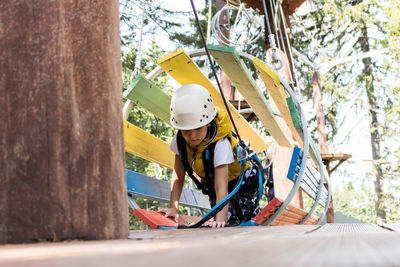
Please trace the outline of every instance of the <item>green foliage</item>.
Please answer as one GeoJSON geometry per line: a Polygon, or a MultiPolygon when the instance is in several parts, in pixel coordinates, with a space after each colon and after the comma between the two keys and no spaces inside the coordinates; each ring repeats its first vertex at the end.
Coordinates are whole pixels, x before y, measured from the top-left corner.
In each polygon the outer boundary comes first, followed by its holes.
{"type": "MultiPolygon", "coordinates": [[[[331,67],[327,73],[322,72],[321,77],[326,122],[328,133],[328,139],[333,141],[341,126],[347,118],[343,115],[343,111],[350,112],[362,113],[375,119],[369,124],[374,148],[374,166],[378,170],[372,178],[387,187],[389,183],[396,184],[390,177],[396,173],[398,178],[399,170],[398,156],[400,147],[396,141],[399,133],[400,103],[398,89],[400,83],[398,57],[399,45],[398,0],[386,1],[379,1],[323,0],[321,1],[307,1],[308,12],[297,12],[292,19],[293,46],[318,66],[335,59],[339,59],[369,51],[389,47],[389,53],[384,56],[367,57],[331,67]],[[386,166],[381,166],[380,161],[387,161],[393,163],[386,166]],[[339,116],[344,121],[338,121],[339,116]],[[382,169],[382,175],[379,174],[382,169]]],[[[297,67],[304,75],[298,81],[302,92],[308,99],[312,99],[311,78],[307,73],[312,71],[302,63],[297,62],[297,67]]],[[[377,205],[388,212],[398,205],[400,198],[398,194],[384,194],[375,197],[368,207],[374,207],[373,201],[384,201],[385,205],[377,205]]],[[[376,214],[360,209],[357,212],[370,214],[364,219],[372,221],[376,214]]],[[[339,207],[346,208],[346,204],[339,202],[339,207]]],[[[346,141],[353,129],[351,129],[344,140],[346,141]]]]}
{"type": "Polygon", "coordinates": [[[369,188],[363,185],[359,190],[355,190],[351,182],[350,181],[347,185],[341,188],[337,187],[333,193],[333,204],[335,212],[339,212],[351,217],[353,217],[362,221],[367,222],[375,223],[376,221],[375,199],[373,191],[369,188]]]}

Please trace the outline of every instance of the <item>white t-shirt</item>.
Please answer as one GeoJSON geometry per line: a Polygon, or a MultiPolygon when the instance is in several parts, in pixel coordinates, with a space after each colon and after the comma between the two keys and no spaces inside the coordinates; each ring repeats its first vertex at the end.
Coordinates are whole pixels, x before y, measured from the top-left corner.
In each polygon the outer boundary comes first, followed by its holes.
{"type": "MultiPolygon", "coordinates": [[[[232,151],[231,144],[227,138],[223,138],[223,139],[218,140],[215,146],[214,153],[214,167],[217,167],[224,164],[229,164],[234,162],[233,152],[232,151]]],[[[178,145],[177,144],[176,135],[175,135],[169,147],[175,154],[179,155],[178,145]]]]}

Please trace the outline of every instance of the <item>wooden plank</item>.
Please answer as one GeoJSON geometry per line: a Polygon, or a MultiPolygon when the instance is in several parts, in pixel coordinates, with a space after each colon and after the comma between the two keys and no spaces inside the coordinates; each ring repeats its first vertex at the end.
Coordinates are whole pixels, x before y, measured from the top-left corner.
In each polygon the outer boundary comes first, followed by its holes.
{"type": "MultiPolygon", "coordinates": [[[[277,144],[271,145],[273,167],[273,171],[274,189],[275,197],[282,199],[286,199],[293,187],[293,181],[287,178],[288,169],[290,164],[293,152],[292,148],[278,146],[277,144]]],[[[302,197],[301,190],[298,190],[290,203],[291,204],[296,206],[302,208],[302,197]]]]}
{"type": "Polygon", "coordinates": [[[272,112],[272,111],[265,97],[257,85],[243,61],[233,47],[225,47],[210,45],[208,45],[208,49],[221,68],[227,75],[232,83],[245,99],[264,126],[280,146],[292,147],[292,145],[288,137],[282,129],[272,112]]]}
{"type": "Polygon", "coordinates": [[[120,267],[132,265],[139,266],[159,266],[170,265],[176,267],[187,266],[189,262],[191,267],[209,266],[211,258],[214,265],[221,266],[264,266],[266,258],[271,265],[290,266],[398,266],[400,250],[400,235],[389,231],[368,233],[364,232],[351,233],[335,232],[326,233],[314,231],[319,226],[292,225],[273,227],[232,227],[216,229],[160,230],[131,231],[130,240],[98,241],[77,241],[50,243],[46,242],[29,245],[8,245],[0,247],[0,266],[19,267],[27,267],[74,266],[79,267],[106,266],[120,267]]]}
{"type": "MultiPolygon", "coordinates": [[[[170,197],[171,188],[170,182],[150,177],[140,173],[129,170],[127,170],[127,189],[128,193],[134,197],[149,199],[155,200],[163,202],[170,202],[170,197]]],[[[179,201],[180,205],[188,206],[197,208],[206,209],[211,209],[210,204],[207,196],[203,194],[196,190],[189,189],[184,187],[179,201]]]]}
{"type": "Polygon", "coordinates": [[[147,79],[140,73],[135,79],[123,93],[123,97],[131,100],[135,102],[152,113],[159,118],[165,122],[169,124],[169,120],[170,114],[169,109],[171,97],[160,89],[155,83],[147,79]]]}
{"type": "Polygon", "coordinates": [[[276,73],[267,66],[258,58],[254,58],[253,63],[257,70],[267,89],[275,103],[282,116],[289,128],[292,134],[294,139],[298,142],[301,147],[303,146],[302,138],[293,124],[292,117],[286,102],[287,95],[283,87],[280,82],[279,78],[276,73]]]}
{"type": "Polygon", "coordinates": [[[279,221],[281,221],[292,224],[298,224],[301,220],[287,216],[282,213],[277,219],[279,221]]]}
{"type": "Polygon", "coordinates": [[[254,217],[253,221],[254,220],[257,224],[262,224],[281,206],[283,202],[282,200],[275,197],[254,217]]]}
{"type": "Polygon", "coordinates": [[[294,219],[298,219],[300,221],[305,217],[303,216],[293,212],[291,212],[288,210],[284,210],[282,213],[282,215],[286,215],[284,216],[290,217],[294,219]]]}
{"type": "Polygon", "coordinates": [[[317,223],[319,219],[319,217],[313,214],[307,219],[307,221],[303,224],[308,225],[313,225],[317,223]]]}
{"type": "Polygon", "coordinates": [[[170,169],[173,169],[174,163],[175,155],[168,147],[169,144],[162,140],[152,135],[132,124],[124,120],[124,129],[125,151],[145,159],[159,164],[170,169]]]}
{"type": "MultiPolygon", "coordinates": [[[[216,106],[225,109],[221,96],[219,92],[212,83],[202,72],[195,62],[193,62],[189,55],[186,54],[183,49],[179,48],[178,50],[157,60],[158,64],[173,78],[182,85],[194,83],[204,86],[210,93],[216,106]]],[[[257,133],[250,125],[228,101],[229,110],[231,111],[233,119],[238,129],[239,133],[243,139],[248,139],[250,142],[252,147],[257,153],[266,150],[269,146],[257,133]]]]}
{"type": "Polygon", "coordinates": [[[150,210],[139,209],[135,209],[131,212],[136,216],[152,229],[157,229],[160,227],[177,227],[178,223],[173,220],[173,219],[165,217],[162,213],[150,210]]]}
{"type": "MultiPolygon", "coordinates": [[[[315,193],[316,189],[312,189],[307,183],[303,182],[300,185],[303,191],[311,198],[315,200],[316,198],[317,193],[316,192],[315,193]]],[[[325,197],[321,195],[321,196],[318,202],[321,206],[325,207],[326,201],[326,195],[325,197]]],[[[324,189],[324,186],[323,187],[324,189]]],[[[322,192],[321,193],[322,195],[322,192]]]]}
{"type": "Polygon", "coordinates": [[[295,207],[291,205],[290,204],[287,208],[288,210],[292,212],[300,215],[304,217],[304,216],[308,215],[306,214],[308,213],[303,210],[295,207]]]}
{"type": "Polygon", "coordinates": [[[287,221],[276,219],[275,221],[270,224],[273,226],[283,226],[288,225],[292,225],[294,224],[287,221]]]}

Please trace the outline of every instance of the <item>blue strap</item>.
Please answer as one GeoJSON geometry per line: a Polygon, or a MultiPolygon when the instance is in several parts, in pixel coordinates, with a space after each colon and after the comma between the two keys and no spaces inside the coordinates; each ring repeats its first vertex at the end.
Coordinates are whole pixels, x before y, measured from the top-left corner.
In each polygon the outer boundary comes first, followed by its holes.
{"type": "Polygon", "coordinates": [[[210,210],[206,213],[200,221],[192,225],[188,226],[188,228],[195,228],[200,226],[203,224],[220,211],[228,202],[233,195],[235,195],[240,188],[243,180],[244,174],[245,173],[244,168],[246,165],[247,160],[244,160],[244,164],[241,163],[242,168],[241,169],[240,178],[236,186],[232,192],[227,195],[224,199],[219,202],[210,210]]]}

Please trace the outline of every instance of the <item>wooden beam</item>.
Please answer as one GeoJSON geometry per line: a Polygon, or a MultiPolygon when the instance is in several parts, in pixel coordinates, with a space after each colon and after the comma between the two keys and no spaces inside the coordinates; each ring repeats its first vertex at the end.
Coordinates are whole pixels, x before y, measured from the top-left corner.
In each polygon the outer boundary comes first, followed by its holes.
{"type": "MultiPolygon", "coordinates": [[[[180,47],[178,50],[157,60],[158,64],[172,77],[179,83],[183,85],[194,83],[204,86],[210,93],[216,106],[225,109],[221,96],[219,92],[212,83],[202,72],[195,62],[193,62],[189,55],[180,47]]],[[[252,147],[257,153],[266,150],[269,146],[257,133],[228,101],[228,107],[232,114],[233,119],[238,129],[239,133],[244,139],[248,139],[250,142],[252,147]]]]}
{"type": "Polygon", "coordinates": [[[293,147],[288,137],[283,130],[273,114],[271,109],[265,97],[257,85],[243,61],[233,47],[227,47],[208,45],[208,49],[213,57],[218,63],[219,65],[228,76],[231,81],[245,99],[264,126],[280,146],[293,147]]]}
{"type": "Polygon", "coordinates": [[[125,151],[134,155],[138,156],[142,158],[159,164],[170,169],[173,169],[175,156],[173,152],[168,148],[168,143],[152,135],[132,124],[124,120],[124,122],[125,151]]]}
{"type": "Polygon", "coordinates": [[[267,65],[257,58],[253,58],[253,63],[257,70],[266,87],[282,116],[289,128],[291,133],[292,133],[293,137],[299,144],[302,148],[303,144],[302,137],[301,137],[293,123],[290,111],[287,105],[286,101],[287,95],[281,83],[277,74],[271,69],[267,65]]]}

